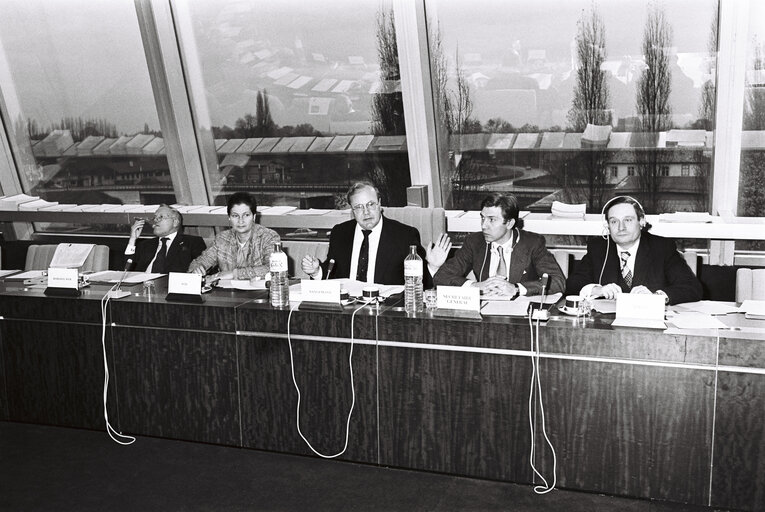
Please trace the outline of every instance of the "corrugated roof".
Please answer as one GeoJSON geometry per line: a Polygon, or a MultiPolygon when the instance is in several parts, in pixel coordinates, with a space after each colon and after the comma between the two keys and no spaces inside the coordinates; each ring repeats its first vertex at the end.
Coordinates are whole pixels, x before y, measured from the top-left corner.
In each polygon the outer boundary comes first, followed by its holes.
{"type": "Polygon", "coordinates": [[[516,138],[513,149],[534,149],[537,147],[537,143],[539,139],[539,133],[519,133],[516,138]]]}
{"type": "Polygon", "coordinates": [[[542,139],[540,145],[540,149],[559,149],[563,148],[565,138],[566,134],[563,132],[546,132],[542,134],[542,139]]]}

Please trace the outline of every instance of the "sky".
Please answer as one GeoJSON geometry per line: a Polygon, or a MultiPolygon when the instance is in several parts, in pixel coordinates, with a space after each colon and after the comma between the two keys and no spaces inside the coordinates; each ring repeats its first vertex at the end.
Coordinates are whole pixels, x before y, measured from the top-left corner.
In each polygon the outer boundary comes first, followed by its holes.
{"type": "MultiPolygon", "coordinates": [[[[13,87],[24,117],[33,117],[44,125],[65,116],[104,117],[115,123],[121,133],[135,133],[147,123],[153,130],[159,127],[133,0],[3,0],[0,21],[0,84],[7,101],[13,87]]],[[[225,87],[258,89],[260,77],[248,78],[253,69],[244,67],[231,56],[242,57],[231,46],[248,38],[271,48],[303,48],[311,54],[320,53],[329,61],[347,61],[349,56],[362,56],[370,71],[376,71],[376,51],[374,33],[374,15],[381,3],[377,0],[337,0],[310,2],[303,0],[255,1],[229,0],[187,0],[206,91],[214,124],[233,123],[244,99],[252,96],[241,91],[225,91],[225,87]],[[229,40],[221,40],[221,28],[231,23],[246,29],[229,40]]],[[[548,61],[570,61],[570,47],[580,13],[592,5],[592,0],[425,0],[428,17],[439,19],[447,50],[459,46],[461,54],[478,53],[488,62],[498,59],[517,40],[525,50],[546,49],[548,61]]],[[[626,55],[639,56],[647,3],[643,0],[601,0],[596,3],[606,25],[609,59],[618,59],[626,55]]],[[[662,4],[674,32],[674,44],[679,52],[707,52],[710,22],[718,0],[665,0],[662,4]]]]}

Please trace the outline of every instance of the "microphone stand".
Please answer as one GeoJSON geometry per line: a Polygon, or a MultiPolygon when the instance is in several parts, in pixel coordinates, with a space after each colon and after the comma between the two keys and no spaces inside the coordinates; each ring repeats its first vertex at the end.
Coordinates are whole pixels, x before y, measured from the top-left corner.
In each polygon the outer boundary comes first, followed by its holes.
{"type": "Polygon", "coordinates": [[[542,290],[539,309],[535,310],[532,314],[532,319],[535,320],[545,322],[549,320],[550,316],[549,310],[545,308],[544,303],[546,290],[549,278],[548,274],[544,273],[542,277],[542,290]]]}
{"type": "Polygon", "coordinates": [[[113,287],[107,292],[107,297],[110,299],[118,299],[126,297],[132,294],[130,292],[121,290],[121,285],[126,277],[133,260],[129,258],[126,263],[125,268],[117,284],[113,287]]]}

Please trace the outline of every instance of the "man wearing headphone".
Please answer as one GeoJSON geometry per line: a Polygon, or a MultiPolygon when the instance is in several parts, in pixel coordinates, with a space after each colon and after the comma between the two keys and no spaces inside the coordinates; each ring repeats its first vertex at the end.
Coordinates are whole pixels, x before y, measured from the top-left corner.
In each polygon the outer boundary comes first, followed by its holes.
{"type": "Polygon", "coordinates": [[[611,300],[619,293],[651,293],[664,296],[667,305],[702,300],[702,287],[691,270],[678,252],[674,241],[649,233],[650,224],[646,222],[645,213],[639,202],[630,196],[617,196],[606,203],[603,209],[605,223],[603,236],[589,239],[586,256],[577,264],[567,282],[567,293],[587,297],[604,297],[611,300]]]}
{"type": "Polygon", "coordinates": [[[434,276],[434,283],[438,285],[461,286],[474,286],[480,288],[484,297],[498,296],[515,298],[520,295],[536,295],[542,292],[541,276],[547,272],[550,286],[545,291],[550,294],[561,292],[565,289],[565,277],[553,256],[546,248],[545,239],[540,235],[523,230],[523,220],[519,218],[519,208],[515,197],[492,193],[481,202],[481,232],[471,233],[452,259],[447,260],[434,276]],[[472,272],[476,279],[466,278],[472,272]]]}

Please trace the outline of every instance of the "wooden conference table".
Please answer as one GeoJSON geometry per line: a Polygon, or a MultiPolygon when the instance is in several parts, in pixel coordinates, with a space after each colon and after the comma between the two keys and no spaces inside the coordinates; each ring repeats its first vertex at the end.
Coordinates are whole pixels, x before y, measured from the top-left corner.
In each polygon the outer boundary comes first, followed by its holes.
{"type": "MultiPolygon", "coordinates": [[[[556,315],[539,329],[541,382],[548,435],[556,450],[558,487],[749,510],[765,510],[765,330],[734,318],[741,327],[711,331],[650,330],[610,327],[610,316],[583,321],[556,315]]],[[[344,460],[523,483],[537,482],[530,467],[529,394],[532,367],[529,322],[521,318],[489,317],[480,320],[433,318],[431,312],[410,318],[397,307],[362,308],[354,317],[353,372],[356,398],[344,460]]],[[[119,432],[312,455],[296,431],[296,402],[286,335],[289,312],[258,302],[256,292],[214,290],[203,304],[166,303],[163,280],[149,297],[138,287],[135,295],[111,303],[106,334],[110,371],[109,418],[119,432]]],[[[0,282],[0,420],[104,430],[100,299],[106,287],[91,286],[78,298],[46,297],[41,290],[0,282]]],[[[294,310],[290,323],[296,378],[301,390],[301,429],[315,449],[330,455],[343,449],[347,414],[352,400],[348,365],[353,308],[340,312],[294,310]]],[[[551,481],[552,459],[538,426],[536,430],[536,467],[551,481]]]]}

